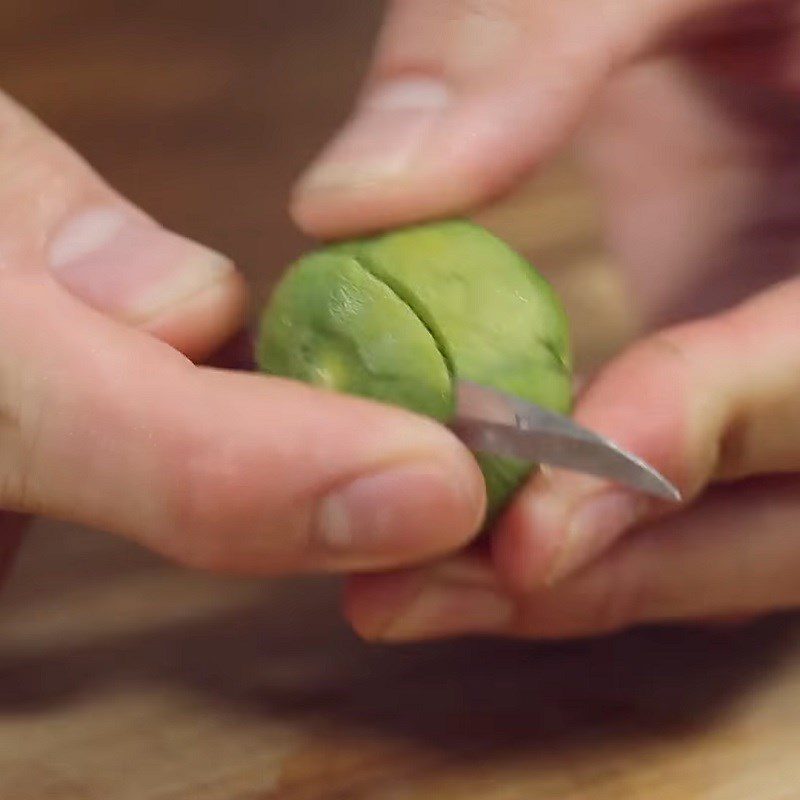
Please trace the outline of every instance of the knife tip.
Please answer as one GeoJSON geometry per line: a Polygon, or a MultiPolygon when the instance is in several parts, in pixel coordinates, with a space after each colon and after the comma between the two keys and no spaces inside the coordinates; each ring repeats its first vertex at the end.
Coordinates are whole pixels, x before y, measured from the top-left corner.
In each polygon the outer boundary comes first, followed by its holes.
{"type": "Polygon", "coordinates": [[[657,474],[653,476],[656,480],[652,493],[659,498],[675,503],[679,503],[683,502],[683,496],[680,490],[662,476],[657,474]]]}

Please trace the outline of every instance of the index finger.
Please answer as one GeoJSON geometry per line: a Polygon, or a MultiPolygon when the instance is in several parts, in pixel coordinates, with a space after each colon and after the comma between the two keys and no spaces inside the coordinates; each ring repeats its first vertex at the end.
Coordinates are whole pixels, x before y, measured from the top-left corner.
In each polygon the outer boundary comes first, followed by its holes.
{"type": "MultiPolygon", "coordinates": [[[[712,480],[729,480],[761,473],[800,471],[800,325],[800,279],[792,279],[724,314],[665,331],[633,347],[605,369],[590,387],[578,405],[576,416],[584,423],[642,457],[676,484],[690,502],[712,480]]],[[[516,589],[527,590],[543,582],[554,582],[580,569],[633,527],[667,512],[668,506],[592,477],[544,471],[525,489],[498,528],[493,551],[500,573],[516,589]]]]}

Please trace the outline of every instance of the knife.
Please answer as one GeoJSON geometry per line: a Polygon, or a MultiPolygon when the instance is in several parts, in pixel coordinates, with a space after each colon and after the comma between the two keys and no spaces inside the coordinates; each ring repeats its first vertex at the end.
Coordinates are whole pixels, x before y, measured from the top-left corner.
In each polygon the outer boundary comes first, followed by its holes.
{"type": "Polygon", "coordinates": [[[456,416],[450,427],[471,451],[535,462],[601,477],[652,496],[675,502],[681,502],[681,494],[677,488],[645,461],[564,416],[503,392],[468,381],[458,381],[456,416]]]}

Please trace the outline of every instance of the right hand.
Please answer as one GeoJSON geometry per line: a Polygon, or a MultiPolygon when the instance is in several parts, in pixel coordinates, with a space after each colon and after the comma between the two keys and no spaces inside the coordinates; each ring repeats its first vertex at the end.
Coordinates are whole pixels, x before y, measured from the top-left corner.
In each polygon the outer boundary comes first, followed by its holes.
{"type": "Polygon", "coordinates": [[[15,547],[27,514],[46,515],[104,529],[134,540],[181,563],[214,570],[268,574],[308,570],[376,569],[422,560],[459,546],[477,531],[485,498],[481,476],[470,454],[443,427],[405,412],[275,379],[198,367],[191,363],[212,353],[241,326],[244,285],[229,259],[162,228],[104,184],[81,159],[9,99],[0,95],[0,418],[0,573],[15,547]]]}
{"type": "Polygon", "coordinates": [[[540,471],[520,493],[493,531],[490,548],[426,567],[357,579],[350,586],[346,612],[366,636],[397,640],[474,633],[519,636],[591,635],[634,624],[734,617],[800,607],[797,485],[800,475],[800,337],[798,333],[800,239],[798,91],[800,76],[797,0],[394,0],[354,114],[297,187],[293,210],[298,223],[315,236],[349,236],[388,226],[465,213],[512,187],[567,144],[575,130],[601,209],[613,261],[632,290],[630,303],[653,332],[602,368],[576,402],[575,418],[644,458],[681,488],[687,504],[669,509],[601,480],[564,471],[540,471]]]}

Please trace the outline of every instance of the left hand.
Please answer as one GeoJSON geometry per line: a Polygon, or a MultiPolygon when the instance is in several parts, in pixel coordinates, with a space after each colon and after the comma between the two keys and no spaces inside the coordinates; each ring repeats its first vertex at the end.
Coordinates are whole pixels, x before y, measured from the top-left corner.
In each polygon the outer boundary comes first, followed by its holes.
{"type": "Polygon", "coordinates": [[[495,530],[489,547],[425,567],[351,580],[346,613],[366,637],[398,640],[476,633],[555,637],[600,633],[640,623],[739,617],[800,605],[800,279],[796,276],[800,234],[797,92],[800,56],[792,14],[798,4],[784,0],[649,0],[645,3],[586,3],[581,0],[444,0],[440,3],[396,0],[357,117],[297,189],[295,216],[306,229],[320,235],[338,235],[466,211],[506,189],[565,142],[579,120],[592,108],[582,144],[604,206],[610,244],[652,325],[672,323],[683,313],[697,318],[639,342],[604,369],[578,402],[576,418],[648,460],[681,488],[687,502],[678,512],[593,478],[544,469],[522,492],[495,530]]]}
{"type": "Polygon", "coordinates": [[[0,552],[0,580],[9,566],[28,514],[78,523],[129,539],[181,564],[210,571],[276,575],[293,572],[383,569],[422,562],[468,541],[480,525],[485,499],[482,477],[468,450],[440,425],[404,411],[282,380],[199,366],[240,330],[245,305],[244,282],[229,258],[164,228],[109,187],[82,158],[0,91],[0,552]]]}

